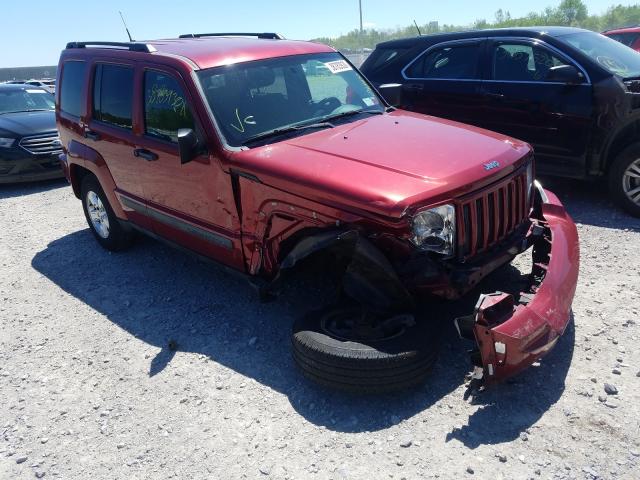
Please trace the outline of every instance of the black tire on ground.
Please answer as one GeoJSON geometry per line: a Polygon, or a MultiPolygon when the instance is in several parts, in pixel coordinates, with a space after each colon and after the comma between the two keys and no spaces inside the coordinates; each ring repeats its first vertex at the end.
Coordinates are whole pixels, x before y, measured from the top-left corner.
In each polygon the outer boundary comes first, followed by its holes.
{"type": "Polygon", "coordinates": [[[120,251],[125,249],[131,245],[134,236],[133,233],[124,229],[118,220],[109,203],[107,198],[96,177],[92,175],[88,175],[83,178],[81,185],[81,197],[84,214],[91,231],[98,242],[102,247],[110,251],[120,251]],[[93,198],[94,204],[96,196],[104,208],[107,221],[101,224],[108,226],[100,234],[96,225],[92,220],[89,211],[89,198],[93,198]]]}
{"type": "Polygon", "coordinates": [[[629,175],[640,175],[640,142],[631,145],[622,151],[616,158],[610,168],[608,177],[609,183],[609,189],[612,196],[618,204],[634,216],[640,217],[640,190],[635,190],[640,188],[640,179],[629,175]],[[625,191],[625,187],[631,191],[635,191],[634,197],[638,201],[634,202],[625,191]],[[628,183],[625,185],[625,176],[628,183]]]}
{"type": "Polygon", "coordinates": [[[372,341],[351,341],[338,337],[322,326],[327,315],[347,311],[354,315],[359,313],[359,307],[338,307],[334,306],[310,313],[295,322],[293,327],[292,344],[294,360],[307,378],[325,386],[355,393],[378,393],[404,389],[424,383],[436,359],[440,337],[440,328],[427,321],[416,320],[415,324],[402,328],[398,334],[389,338],[372,341]]]}

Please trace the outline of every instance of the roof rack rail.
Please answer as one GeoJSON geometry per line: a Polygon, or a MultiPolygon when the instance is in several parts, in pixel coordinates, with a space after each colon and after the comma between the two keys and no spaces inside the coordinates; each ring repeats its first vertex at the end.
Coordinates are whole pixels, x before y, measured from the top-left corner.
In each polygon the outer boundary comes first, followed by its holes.
{"type": "Polygon", "coordinates": [[[130,51],[149,53],[157,51],[153,46],[145,43],[133,42],[118,42],[96,41],[88,41],[86,42],[69,42],[66,46],[67,49],[75,49],[84,48],[92,46],[99,47],[113,47],[127,49],[130,51]]]}
{"type": "Polygon", "coordinates": [[[277,33],[271,33],[266,32],[262,33],[204,33],[192,34],[194,33],[180,35],[179,38],[194,38],[209,37],[232,36],[239,36],[256,37],[260,39],[268,39],[281,40],[285,39],[283,36],[277,33]]]}

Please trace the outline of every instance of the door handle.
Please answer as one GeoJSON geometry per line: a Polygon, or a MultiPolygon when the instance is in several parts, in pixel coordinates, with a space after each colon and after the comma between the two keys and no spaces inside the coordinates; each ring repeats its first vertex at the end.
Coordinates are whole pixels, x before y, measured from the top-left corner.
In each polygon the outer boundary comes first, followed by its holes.
{"type": "Polygon", "coordinates": [[[422,84],[406,84],[403,88],[410,92],[420,92],[424,90],[424,85],[422,84]]]}
{"type": "Polygon", "coordinates": [[[133,153],[135,157],[143,158],[144,160],[149,161],[154,161],[158,159],[158,155],[146,149],[134,149],[133,153]]]}
{"type": "Polygon", "coordinates": [[[85,130],[84,135],[85,138],[88,138],[94,141],[98,141],[100,139],[100,135],[98,133],[91,130],[85,130]]]}
{"type": "Polygon", "coordinates": [[[486,92],[485,95],[486,96],[489,98],[498,100],[502,100],[505,98],[505,94],[495,93],[486,92]]]}

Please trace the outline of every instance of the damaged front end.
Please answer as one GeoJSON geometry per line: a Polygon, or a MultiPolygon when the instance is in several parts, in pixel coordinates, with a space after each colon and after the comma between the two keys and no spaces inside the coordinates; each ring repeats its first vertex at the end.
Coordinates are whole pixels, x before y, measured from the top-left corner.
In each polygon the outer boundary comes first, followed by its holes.
{"type": "Polygon", "coordinates": [[[555,344],[569,322],[571,306],[576,287],[579,263],[579,252],[577,228],[555,195],[546,191],[536,182],[533,209],[523,225],[527,227],[521,234],[518,230],[492,254],[467,263],[439,262],[431,256],[422,255],[418,257],[429,262],[417,262],[415,257],[405,260],[415,267],[422,266],[422,276],[408,275],[400,263],[390,260],[387,249],[381,249],[375,238],[368,237],[356,228],[323,230],[305,235],[280,262],[280,270],[271,285],[274,289],[284,273],[315,253],[325,252],[341,266],[341,292],[361,306],[373,318],[392,318],[399,314],[415,312],[417,299],[425,290],[415,283],[417,278],[428,281],[426,290],[433,295],[456,300],[473,288],[480,280],[500,266],[509,262],[518,254],[531,248],[533,264],[526,287],[517,295],[499,292],[481,295],[471,315],[455,319],[460,336],[474,341],[477,345],[472,354],[474,385],[487,385],[501,381],[523,370],[548,352],[555,344]]]}
{"type": "Polygon", "coordinates": [[[579,265],[579,248],[577,228],[555,195],[545,190],[537,183],[537,197],[531,220],[532,224],[526,239],[533,248],[533,264],[528,291],[521,292],[518,301],[512,294],[499,292],[480,296],[472,315],[456,319],[456,325],[461,337],[475,341],[477,348],[471,352],[474,369],[471,381],[477,385],[487,385],[501,381],[521,371],[545,355],[555,344],[569,323],[571,307],[576,288],[579,265]]]}

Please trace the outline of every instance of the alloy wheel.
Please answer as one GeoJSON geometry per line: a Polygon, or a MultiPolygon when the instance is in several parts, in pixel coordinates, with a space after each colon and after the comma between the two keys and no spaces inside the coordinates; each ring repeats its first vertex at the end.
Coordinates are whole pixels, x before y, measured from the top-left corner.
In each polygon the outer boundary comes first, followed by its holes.
{"type": "Polygon", "coordinates": [[[95,192],[90,190],[87,194],[86,199],[87,205],[87,209],[91,223],[94,229],[99,236],[105,239],[109,237],[110,226],[107,211],[103,203],[100,198],[95,192]]]}
{"type": "Polygon", "coordinates": [[[628,166],[623,175],[622,184],[623,182],[623,190],[625,194],[631,201],[637,205],[640,205],[640,158],[634,161],[628,166]]]}

